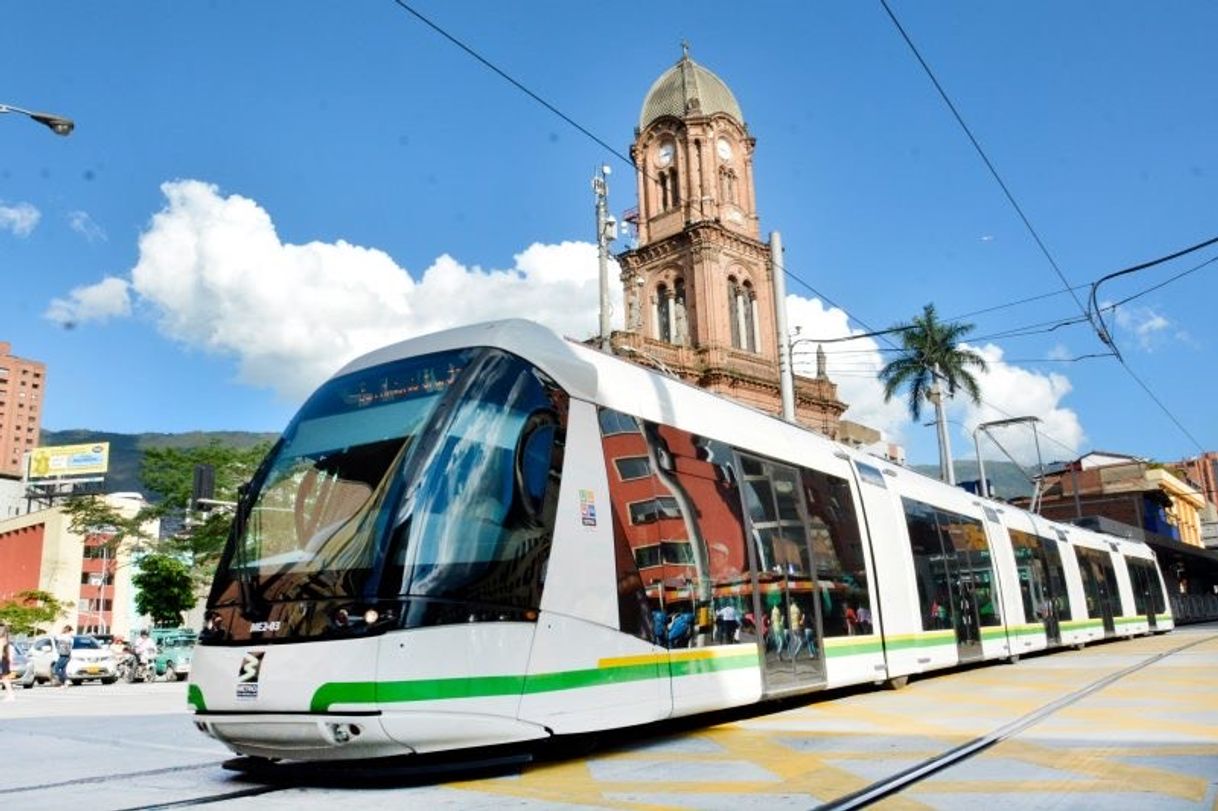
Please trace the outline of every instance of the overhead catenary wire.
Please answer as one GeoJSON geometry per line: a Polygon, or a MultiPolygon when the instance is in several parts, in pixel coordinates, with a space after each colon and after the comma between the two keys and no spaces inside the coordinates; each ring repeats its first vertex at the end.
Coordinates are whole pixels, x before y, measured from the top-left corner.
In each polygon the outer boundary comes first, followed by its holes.
{"type": "MultiPolygon", "coordinates": [[[[636,169],[634,161],[495,64],[403,0],[392,0],[395,4],[553,114],[629,166],[636,169]]],[[[888,6],[886,0],[880,0],[883,6],[964,130],[1059,277],[1064,286],[1064,292],[1069,292],[1088,321],[1090,316],[1075,293],[1077,287],[1071,286],[1022,210],[937,80],[888,6]]],[[[842,311],[847,317],[867,330],[868,334],[843,337],[842,341],[865,337],[877,337],[896,350],[900,349],[888,336],[901,330],[900,328],[876,329],[824,294],[786,267],[784,262],[782,268],[783,274],[811,292],[827,304],[842,311]]],[[[984,312],[1048,297],[1050,293],[989,309],[984,312]]],[[[984,403],[1000,413],[1010,416],[1004,409],[989,403],[984,403]]],[[[1070,446],[1046,435],[1049,440],[1072,450],[1070,446]]]]}

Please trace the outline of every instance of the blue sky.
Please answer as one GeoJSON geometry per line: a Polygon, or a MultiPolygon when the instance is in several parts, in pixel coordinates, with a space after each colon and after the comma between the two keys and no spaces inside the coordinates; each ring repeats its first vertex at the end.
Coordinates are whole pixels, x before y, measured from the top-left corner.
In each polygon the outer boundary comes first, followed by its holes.
{"type": "MultiPolygon", "coordinates": [[[[0,117],[0,271],[8,293],[0,334],[17,354],[49,365],[44,427],[122,431],[279,430],[310,386],[363,348],[445,326],[507,315],[535,316],[578,338],[596,329],[591,175],[602,161],[612,164],[611,207],[618,213],[634,205],[634,171],[390,2],[78,4],[47,1],[6,6],[0,101],[76,118],[77,132],[65,139],[16,116],[0,117]]],[[[790,271],[875,329],[906,320],[931,301],[949,318],[1062,288],[1060,283],[877,2],[775,3],[744,19],[739,3],[606,5],[417,1],[416,8],[625,154],[649,84],[680,57],[680,40],[734,91],[756,143],[757,194],[763,231],[781,230],[790,271]]],[[[1218,11],[1213,3],[894,2],[893,7],[1073,285],[1218,235],[1218,52],[1212,46],[1218,11]]],[[[1099,448],[1171,460],[1199,451],[1112,358],[1061,362],[1104,349],[1085,325],[987,341],[1012,329],[1080,314],[1065,293],[972,317],[976,347],[992,360],[981,409],[954,404],[956,456],[972,455],[967,426],[1010,413],[1044,418],[1046,458],[1099,448]]],[[[1218,448],[1213,421],[1216,263],[1119,308],[1109,320],[1129,364],[1203,448],[1218,448]]],[[[907,421],[900,403],[880,403],[873,378],[884,345],[864,341],[830,356],[830,372],[854,407],[849,415],[883,427],[918,463],[935,460],[934,430],[907,421]]],[[[809,335],[843,334],[845,315],[790,279],[792,319],[809,335]]],[[[1116,302],[1218,254],[1214,249],[1105,285],[1100,299],[1116,302]]],[[[1028,437],[1011,435],[1006,444],[1027,453],[1028,437]]]]}

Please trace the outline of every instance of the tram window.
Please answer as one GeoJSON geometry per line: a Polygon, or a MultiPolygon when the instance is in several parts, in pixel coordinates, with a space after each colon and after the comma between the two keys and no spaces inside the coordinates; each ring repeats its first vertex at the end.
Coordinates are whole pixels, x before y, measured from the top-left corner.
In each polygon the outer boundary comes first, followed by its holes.
{"type": "Polygon", "coordinates": [[[886,489],[887,486],[883,475],[879,469],[873,466],[860,462],[855,461],[855,465],[861,479],[866,482],[879,487],[886,489]]]}
{"type": "Polygon", "coordinates": [[[566,397],[542,373],[515,357],[492,350],[480,357],[467,385],[422,461],[420,482],[406,494],[396,533],[398,558],[403,565],[402,594],[485,605],[533,609],[539,605],[553,531],[565,433],[566,397]]]}
{"type": "Polygon", "coordinates": [[[608,436],[618,434],[638,433],[639,429],[636,419],[632,416],[610,409],[602,408],[599,413],[599,419],[602,436],[608,436]]]}
{"type": "Polygon", "coordinates": [[[1024,612],[1025,622],[1031,623],[1046,617],[1050,606],[1048,574],[1045,563],[1041,555],[1041,539],[1034,535],[1014,529],[1008,530],[1014,553],[1024,612]]]}
{"type": "Polygon", "coordinates": [[[1068,595],[1066,577],[1062,562],[1058,542],[1037,536],[1045,557],[1053,603],[1057,619],[1069,621],[1073,619],[1073,612],[1068,595]]]}
{"type": "Polygon", "coordinates": [[[976,519],[906,498],[902,498],[913,556],[923,630],[950,628],[964,621],[963,612],[975,614],[976,621],[983,626],[1001,625],[1001,617],[990,552],[983,525],[976,519]]]}
{"type": "MultiPolygon", "coordinates": [[[[748,614],[747,559],[738,491],[730,447],[668,426],[644,422],[642,433],[636,429],[631,435],[603,433],[603,446],[609,479],[619,585],[619,628],[661,646],[683,647],[751,641],[742,619],[748,614]],[[647,476],[629,479],[612,475],[619,469],[616,462],[632,457],[648,460],[647,476]]],[[[602,410],[601,426],[621,424],[616,418],[606,418],[602,410]]]]}
{"type": "Polygon", "coordinates": [[[863,546],[852,494],[848,482],[844,479],[817,471],[802,469],[801,478],[808,517],[808,525],[821,600],[823,633],[826,637],[873,633],[869,588],[863,546]]]}
{"type": "Polygon", "coordinates": [[[1124,559],[1129,577],[1134,600],[1135,613],[1142,615],[1148,613],[1147,609],[1149,586],[1144,568],[1140,565],[1140,561],[1125,556],[1124,559]]]}
{"type": "Polygon", "coordinates": [[[1113,570],[1109,554],[1085,547],[1076,547],[1074,549],[1081,574],[1088,616],[1093,619],[1108,615],[1118,615],[1122,613],[1113,570]]]}

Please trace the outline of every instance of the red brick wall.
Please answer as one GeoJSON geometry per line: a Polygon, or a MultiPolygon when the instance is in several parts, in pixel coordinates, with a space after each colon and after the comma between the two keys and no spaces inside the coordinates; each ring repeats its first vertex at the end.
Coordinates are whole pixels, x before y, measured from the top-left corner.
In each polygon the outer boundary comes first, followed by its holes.
{"type": "Polygon", "coordinates": [[[40,581],[40,572],[45,529],[45,525],[40,523],[21,529],[0,533],[0,600],[7,600],[20,591],[38,589],[40,581]]]}

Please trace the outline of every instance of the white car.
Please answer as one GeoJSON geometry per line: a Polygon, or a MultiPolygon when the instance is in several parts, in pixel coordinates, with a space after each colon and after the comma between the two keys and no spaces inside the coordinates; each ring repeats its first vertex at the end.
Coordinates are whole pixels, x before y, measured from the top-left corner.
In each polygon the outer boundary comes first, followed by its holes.
{"type": "MultiPolygon", "coordinates": [[[[66,671],[68,680],[78,685],[87,680],[99,680],[107,684],[115,682],[117,678],[117,662],[111,651],[91,636],[77,635],[73,637],[73,647],[66,671]]],[[[58,658],[54,637],[44,636],[35,639],[29,648],[28,655],[32,668],[34,681],[47,682],[54,680],[53,668],[58,658]]]]}

